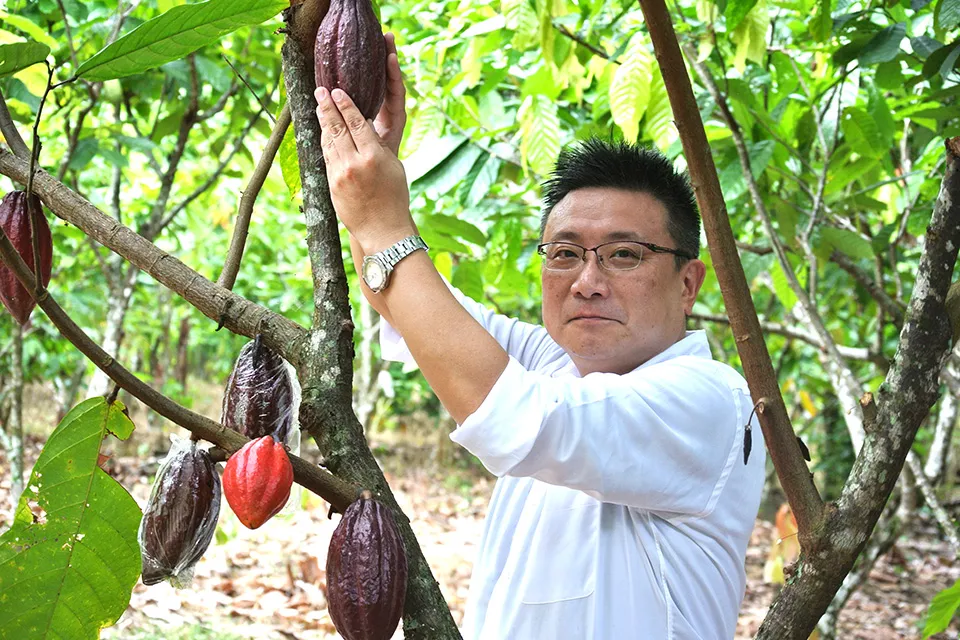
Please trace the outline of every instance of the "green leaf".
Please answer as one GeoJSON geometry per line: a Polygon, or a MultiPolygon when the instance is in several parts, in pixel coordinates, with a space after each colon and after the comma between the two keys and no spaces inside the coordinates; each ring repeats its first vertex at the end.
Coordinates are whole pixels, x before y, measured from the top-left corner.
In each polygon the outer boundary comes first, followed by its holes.
{"type": "Polygon", "coordinates": [[[649,104],[654,64],[653,58],[646,48],[646,39],[641,31],[633,36],[625,59],[617,69],[609,88],[610,110],[614,121],[621,129],[626,140],[630,142],[636,142],[639,132],[639,125],[649,104]]]}
{"type": "Polygon", "coordinates": [[[889,144],[885,147],[882,135],[877,124],[867,112],[857,107],[848,107],[843,113],[841,127],[848,144],[860,155],[874,158],[878,158],[883,154],[889,151],[889,144]]]}
{"type": "Polygon", "coordinates": [[[880,146],[888,148],[894,146],[894,140],[896,124],[891,114],[890,108],[882,94],[872,83],[867,83],[868,101],[867,110],[869,114],[875,121],[880,137],[880,146]]]}
{"type": "Polygon", "coordinates": [[[455,152],[451,154],[444,161],[414,183],[416,188],[423,190],[432,199],[436,199],[448,193],[463,181],[476,161],[485,152],[476,145],[468,143],[457,148],[455,152]]]}
{"type": "Polygon", "coordinates": [[[299,168],[298,152],[296,146],[295,134],[293,125],[291,125],[286,132],[278,150],[278,155],[282,176],[292,200],[300,191],[302,186],[299,168]]]}
{"type": "Polygon", "coordinates": [[[750,11],[731,34],[732,41],[737,44],[734,60],[734,67],[741,73],[745,67],[746,61],[750,60],[758,64],[762,63],[767,49],[767,33],[769,29],[770,21],[767,0],[758,0],[750,11]]]}
{"type": "Polygon", "coordinates": [[[503,161],[496,155],[484,154],[475,163],[469,174],[458,189],[458,198],[466,207],[474,207],[478,205],[497,181],[503,161]]]}
{"type": "Polygon", "coordinates": [[[464,220],[451,216],[435,214],[426,218],[424,224],[436,231],[453,237],[460,238],[482,247],[486,245],[487,241],[487,237],[482,231],[472,224],[464,220]]]}
{"type": "Polygon", "coordinates": [[[55,38],[51,37],[45,30],[23,16],[12,15],[4,11],[0,10],[0,19],[25,33],[32,39],[49,47],[51,51],[56,51],[60,45],[55,38]]]}
{"type": "Polygon", "coordinates": [[[816,42],[822,43],[827,41],[832,33],[833,23],[831,16],[831,0],[818,0],[816,4],[816,13],[810,25],[810,32],[816,42]]]}
{"type": "Polygon", "coordinates": [[[870,39],[860,52],[858,58],[860,66],[867,66],[892,60],[899,54],[901,43],[906,34],[906,23],[898,23],[880,31],[870,39]]]}
{"type": "Polygon", "coordinates": [[[778,260],[774,260],[771,265],[770,272],[774,292],[781,303],[788,312],[799,301],[793,290],[790,286],[787,278],[778,260]]]}
{"type": "Polygon", "coordinates": [[[10,75],[44,61],[50,52],[50,47],[36,42],[24,42],[4,45],[0,45],[0,77],[10,75]]]}
{"type": "Polygon", "coordinates": [[[64,418],[47,441],[34,468],[26,491],[22,495],[13,527],[0,538],[0,637],[42,639],[67,638],[79,640],[98,638],[100,629],[114,624],[126,608],[141,568],[137,531],[142,514],[132,496],[96,464],[102,440],[109,433],[126,440],[135,429],[119,401],[109,405],[103,397],[95,397],[78,404],[64,418]]]}
{"type": "Polygon", "coordinates": [[[729,0],[724,13],[727,21],[726,27],[729,33],[736,29],[747,15],[757,3],[757,0],[729,0]]]}
{"type": "Polygon", "coordinates": [[[561,132],[556,102],[547,99],[542,96],[530,96],[521,106],[517,116],[521,126],[521,163],[525,171],[531,169],[540,174],[546,174],[552,171],[561,146],[561,132]]]}
{"type": "Polygon", "coordinates": [[[934,28],[936,33],[942,33],[953,29],[960,24],[960,0],[938,0],[934,13],[934,28]]]}
{"type": "Polygon", "coordinates": [[[473,300],[482,302],[484,299],[484,290],[482,270],[482,263],[474,260],[461,260],[456,266],[451,284],[473,300]]]}
{"type": "Polygon", "coordinates": [[[927,614],[922,636],[924,640],[935,634],[946,630],[960,604],[960,579],[950,587],[941,591],[934,596],[927,614]]]}
{"type": "Polygon", "coordinates": [[[202,3],[176,6],[165,13],[142,24],[86,61],[77,69],[76,76],[94,80],[118,78],[140,73],[181,58],[203,47],[218,41],[225,35],[243,26],[259,24],[272,17],[289,5],[289,0],[210,0],[202,3]]]}
{"type": "Polygon", "coordinates": [[[92,137],[88,137],[79,141],[74,151],[68,166],[69,170],[82,171],[99,152],[99,144],[96,138],[92,137]]]}
{"type": "Polygon", "coordinates": [[[469,144],[467,138],[459,134],[454,134],[438,139],[430,139],[426,145],[418,145],[418,150],[405,159],[403,163],[406,171],[408,182],[412,184],[426,175],[441,164],[463,146],[469,144]]]}
{"type": "Polygon", "coordinates": [[[821,234],[824,240],[836,249],[852,258],[859,259],[872,259],[874,255],[873,249],[869,241],[851,230],[828,227],[821,229],[821,234]]]}

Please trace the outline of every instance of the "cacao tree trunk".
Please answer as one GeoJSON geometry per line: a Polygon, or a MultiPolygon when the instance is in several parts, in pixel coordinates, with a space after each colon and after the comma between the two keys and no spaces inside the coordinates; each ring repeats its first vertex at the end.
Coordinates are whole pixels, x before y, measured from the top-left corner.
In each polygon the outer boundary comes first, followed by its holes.
{"type": "Polygon", "coordinates": [[[354,331],[336,215],[331,202],[321,147],[314,92],[313,50],[317,29],[324,12],[316,7],[319,3],[309,1],[284,11],[288,36],[282,47],[283,71],[294,128],[303,193],[303,208],[307,230],[306,239],[313,277],[314,311],[310,339],[303,347],[297,370],[302,389],[300,427],[312,436],[324,457],[323,464],[335,475],[371,492],[394,512],[404,543],[408,564],[408,579],[403,621],[405,640],[460,640],[460,633],[405,514],[399,507],[364,437],[363,430],[352,407],[353,393],[354,331]]]}

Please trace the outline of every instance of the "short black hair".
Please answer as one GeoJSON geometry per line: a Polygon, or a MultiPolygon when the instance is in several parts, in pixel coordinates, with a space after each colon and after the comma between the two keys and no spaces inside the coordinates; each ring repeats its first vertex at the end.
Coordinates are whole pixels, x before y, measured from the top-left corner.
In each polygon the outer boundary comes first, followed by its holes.
{"type": "MultiPolygon", "coordinates": [[[[667,215],[667,230],[677,248],[692,256],[698,256],[700,247],[700,218],[693,190],[686,174],[677,172],[670,160],[659,151],[622,140],[610,141],[592,137],[576,145],[570,146],[562,150],[550,178],[543,185],[543,205],[540,226],[541,243],[549,216],[555,206],[571,191],[586,188],[612,188],[649,194],[664,205],[667,215]]],[[[685,259],[675,255],[678,269],[685,259]]]]}

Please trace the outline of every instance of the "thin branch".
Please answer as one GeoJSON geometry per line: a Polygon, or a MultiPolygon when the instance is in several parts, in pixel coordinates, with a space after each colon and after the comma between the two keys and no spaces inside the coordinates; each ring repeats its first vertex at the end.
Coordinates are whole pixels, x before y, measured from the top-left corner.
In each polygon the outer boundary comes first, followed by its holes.
{"type": "Polygon", "coordinates": [[[919,458],[914,452],[910,451],[907,456],[907,463],[917,485],[920,489],[925,501],[933,513],[943,533],[953,548],[954,555],[960,554],[960,538],[953,520],[943,507],[924,472],[923,466],[919,458]]]}
{"type": "Polygon", "coordinates": [[[218,284],[228,290],[232,290],[240,267],[255,202],[268,175],[280,146],[291,123],[289,104],[285,104],[257,165],[241,197],[233,233],[222,273],[218,279],[218,284]]]}
{"type": "Polygon", "coordinates": [[[69,25],[67,13],[64,7],[62,0],[56,0],[62,16],[63,17],[65,34],[67,41],[74,70],[78,68],[78,64],[76,54],[76,50],[73,42],[72,33],[69,25]]]}
{"type": "Polygon", "coordinates": [[[151,228],[155,234],[159,234],[183,211],[195,200],[212,187],[238,151],[243,145],[244,139],[255,125],[258,118],[263,114],[262,109],[254,118],[250,120],[245,128],[238,136],[230,152],[221,161],[205,182],[198,187],[181,202],[177,205],[159,222],[151,228]]]}
{"type": "MultiPolygon", "coordinates": [[[[35,172],[34,191],[54,214],[77,227],[102,245],[122,256],[166,287],[179,295],[205,315],[235,333],[251,337],[262,332],[268,345],[296,367],[300,365],[300,352],[308,337],[304,328],[282,316],[219,287],[116,220],[102,212],[86,200],[41,169],[35,172]]],[[[0,173],[24,184],[28,176],[29,164],[5,150],[0,149],[0,173]]]]}
{"type": "MultiPolygon", "coordinates": [[[[246,437],[176,403],[140,380],[97,345],[69,316],[49,293],[45,293],[38,298],[38,303],[63,336],[122,388],[158,413],[202,438],[229,452],[236,451],[249,441],[246,437]]],[[[294,477],[299,484],[319,495],[339,509],[345,509],[359,495],[359,489],[345,482],[314,465],[289,453],[294,469],[294,477]]],[[[4,232],[0,228],[0,256],[24,286],[31,291],[35,290],[37,283],[4,232]]]]}
{"type": "Polygon", "coordinates": [[[33,146],[30,158],[29,172],[26,184],[28,218],[29,222],[34,262],[33,268],[36,275],[36,289],[27,289],[34,292],[34,296],[37,300],[45,292],[45,286],[42,278],[40,240],[37,230],[37,221],[43,214],[38,202],[33,196],[33,188],[34,176],[39,157],[41,145],[39,134],[39,125],[46,100],[50,92],[53,74],[53,69],[48,65],[48,79],[46,88],[39,104],[33,129],[33,146]]]}
{"type": "Polygon", "coordinates": [[[619,60],[611,58],[611,56],[597,46],[586,41],[579,36],[569,31],[565,26],[552,22],[552,26],[560,33],[566,37],[576,42],[596,55],[615,64],[621,64],[619,60]]]}
{"type": "Polygon", "coordinates": [[[263,111],[267,113],[273,123],[276,124],[276,120],[266,105],[247,80],[236,68],[225,54],[221,54],[224,60],[250,92],[261,107],[263,111]]]}
{"type": "Polygon", "coordinates": [[[763,410],[758,413],[768,450],[799,525],[801,546],[813,538],[825,514],[823,500],[817,490],[796,439],[773,368],[740,261],[712,155],[688,73],[667,8],[662,0],[641,0],[640,4],[664,81],[700,208],[713,262],[745,374],[755,402],[763,401],[763,410]]]}
{"type": "Polygon", "coordinates": [[[13,121],[4,97],[0,93],[0,131],[13,152],[19,157],[25,159],[30,157],[30,151],[20,134],[13,121]]]}
{"type": "MultiPolygon", "coordinates": [[[[802,330],[786,326],[780,323],[768,322],[761,322],[761,328],[766,333],[780,335],[793,339],[799,340],[816,348],[821,351],[825,350],[824,346],[815,335],[802,330]]],[[[874,361],[879,355],[866,348],[849,347],[837,345],[838,350],[846,357],[850,359],[868,361],[874,361]]],[[[730,320],[725,316],[714,314],[693,313],[687,316],[692,320],[730,325],[730,320]]]]}
{"type": "Polygon", "coordinates": [[[843,253],[835,250],[831,256],[831,260],[852,276],[857,283],[866,290],[873,299],[877,302],[881,309],[887,313],[898,327],[902,325],[904,313],[904,306],[892,297],[868,274],[843,253]]]}

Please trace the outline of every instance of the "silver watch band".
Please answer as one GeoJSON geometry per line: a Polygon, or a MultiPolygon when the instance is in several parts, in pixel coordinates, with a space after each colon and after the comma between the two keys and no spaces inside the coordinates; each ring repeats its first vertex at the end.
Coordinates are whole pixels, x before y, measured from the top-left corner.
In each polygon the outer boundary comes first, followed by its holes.
{"type": "Polygon", "coordinates": [[[397,264],[401,259],[419,249],[428,250],[429,248],[420,236],[414,235],[405,238],[384,250],[374,255],[382,259],[385,265],[391,268],[397,264]]]}

